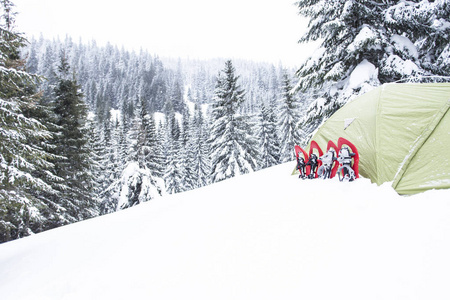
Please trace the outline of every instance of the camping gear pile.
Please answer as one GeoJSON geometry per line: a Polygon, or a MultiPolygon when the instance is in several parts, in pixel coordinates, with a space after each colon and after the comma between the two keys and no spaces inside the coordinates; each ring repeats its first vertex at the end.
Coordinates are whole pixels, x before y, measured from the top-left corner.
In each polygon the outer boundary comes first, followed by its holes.
{"type": "Polygon", "coordinates": [[[310,145],[309,154],[297,144],[295,147],[297,163],[296,169],[300,172],[299,178],[306,179],[316,179],[314,178],[329,179],[338,175],[340,181],[352,181],[359,177],[359,155],[355,145],[344,138],[340,137],[337,146],[331,139],[327,145],[327,149],[325,155],[317,143],[313,140],[310,145]]]}
{"type": "MultiPolygon", "coordinates": [[[[325,145],[331,137],[342,137],[353,142],[358,147],[358,153],[361,158],[358,166],[360,175],[379,185],[391,181],[394,189],[400,194],[413,194],[432,189],[450,189],[450,83],[391,83],[385,84],[366,93],[347,103],[332,115],[317,131],[312,138],[316,144],[325,145]]],[[[335,152],[337,157],[339,148],[335,152]]]]}

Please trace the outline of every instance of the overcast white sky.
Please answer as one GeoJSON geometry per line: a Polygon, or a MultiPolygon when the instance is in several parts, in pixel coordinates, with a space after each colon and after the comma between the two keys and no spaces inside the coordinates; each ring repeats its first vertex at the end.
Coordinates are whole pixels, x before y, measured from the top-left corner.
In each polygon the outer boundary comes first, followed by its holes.
{"type": "Polygon", "coordinates": [[[294,4],[295,0],[141,0],[15,0],[17,15],[16,21],[17,29],[29,37],[33,36],[38,37],[41,33],[48,38],[59,36],[63,39],[67,33],[77,41],[80,36],[84,42],[94,39],[101,45],[107,42],[130,49],[147,49],[150,53],[162,56],[201,58],[221,57],[226,58],[243,58],[276,63],[281,62],[286,65],[297,66],[311,53],[311,49],[297,43],[306,27],[306,21],[297,15],[297,9],[294,4]]]}

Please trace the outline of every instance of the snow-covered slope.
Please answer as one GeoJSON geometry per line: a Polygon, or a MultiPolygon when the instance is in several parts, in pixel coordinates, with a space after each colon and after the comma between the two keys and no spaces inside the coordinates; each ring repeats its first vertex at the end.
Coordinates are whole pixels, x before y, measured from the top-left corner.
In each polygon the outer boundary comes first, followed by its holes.
{"type": "Polygon", "coordinates": [[[429,192],[409,197],[398,196],[388,185],[378,187],[363,178],[352,183],[319,180],[303,181],[290,174],[296,163],[292,162],[192,191],[151,201],[124,211],[46,232],[20,240],[0,245],[0,299],[197,299],[327,299],[450,299],[450,190],[429,192]]]}

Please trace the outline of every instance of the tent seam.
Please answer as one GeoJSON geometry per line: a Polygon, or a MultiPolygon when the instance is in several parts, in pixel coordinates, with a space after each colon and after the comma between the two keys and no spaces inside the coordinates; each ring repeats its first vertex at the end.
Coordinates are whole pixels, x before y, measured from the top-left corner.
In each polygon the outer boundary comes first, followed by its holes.
{"type": "Polygon", "coordinates": [[[393,181],[392,186],[395,190],[400,182],[409,165],[418,152],[422,147],[435,130],[450,108],[450,98],[444,105],[436,114],[432,120],[426,127],[416,140],[412,148],[411,149],[410,154],[406,156],[396,174],[393,181]]]}
{"type": "Polygon", "coordinates": [[[382,99],[382,95],[386,85],[382,85],[381,89],[380,89],[378,94],[377,109],[375,117],[375,148],[376,146],[375,155],[375,159],[376,163],[375,164],[376,170],[375,175],[376,173],[376,182],[379,186],[380,185],[379,180],[379,176],[378,172],[380,168],[379,167],[380,155],[379,151],[380,141],[380,134],[378,128],[378,124],[380,124],[380,120],[382,112],[381,108],[382,104],[381,105],[382,99]]]}

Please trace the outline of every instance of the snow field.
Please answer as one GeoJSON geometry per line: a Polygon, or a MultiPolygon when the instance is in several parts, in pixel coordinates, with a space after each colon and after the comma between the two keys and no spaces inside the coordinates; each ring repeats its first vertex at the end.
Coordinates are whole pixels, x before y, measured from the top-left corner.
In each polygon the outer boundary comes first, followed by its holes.
{"type": "Polygon", "coordinates": [[[302,180],[290,175],[296,163],[292,162],[250,174],[241,176],[196,190],[154,200],[120,212],[56,229],[23,239],[0,245],[0,299],[278,299],[449,299],[450,273],[450,191],[432,191],[409,197],[401,197],[387,184],[378,187],[365,178],[351,183],[342,183],[337,180],[302,180]]]}

